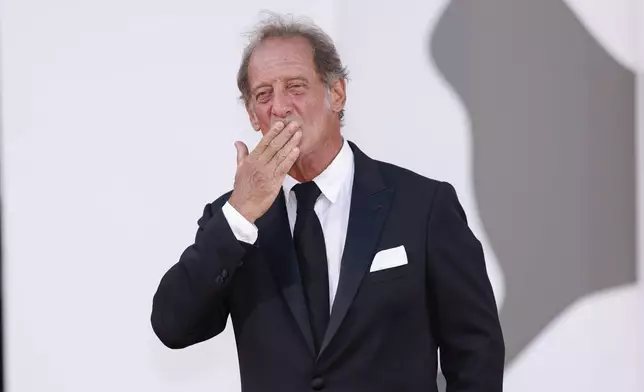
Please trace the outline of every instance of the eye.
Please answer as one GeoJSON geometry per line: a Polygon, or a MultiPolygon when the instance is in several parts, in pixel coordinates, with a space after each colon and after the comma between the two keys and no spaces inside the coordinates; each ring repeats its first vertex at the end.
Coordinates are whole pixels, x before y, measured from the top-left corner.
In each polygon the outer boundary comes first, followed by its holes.
{"type": "Polygon", "coordinates": [[[290,91],[297,94],[301,93],[304,91],[306,86],[302,83],[293,83],[288,86],[289,91],[290,91]]]}
{"type": "Polygon", "coordinates": [[[269,91],[262,91],[262,92],[257,93],[255,97],[256,101],[261,103],[265,103],[269,100],[270,96],[269,91]]]}

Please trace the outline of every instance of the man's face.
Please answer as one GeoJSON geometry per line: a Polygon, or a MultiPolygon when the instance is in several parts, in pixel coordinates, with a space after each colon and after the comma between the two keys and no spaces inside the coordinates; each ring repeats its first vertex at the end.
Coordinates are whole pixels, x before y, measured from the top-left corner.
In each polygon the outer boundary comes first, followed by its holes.
{"type": "Polygon", "coordinates": [[[247,108],[252,124],[256,130],[260,129],[265,135],[276,121],[290,122],[295,120],[301,125],[302,139],[300,146],[301,154],[305,154],[324,143],[335,128],[339,133],[339,124],[338,113],[344,103],[344,81],[337,81],[329,91],[316,71],[313,58],[312,46],[304,37],[269,38],[255,49],[249,61],[248,70],[250,94],[247,108]]]}

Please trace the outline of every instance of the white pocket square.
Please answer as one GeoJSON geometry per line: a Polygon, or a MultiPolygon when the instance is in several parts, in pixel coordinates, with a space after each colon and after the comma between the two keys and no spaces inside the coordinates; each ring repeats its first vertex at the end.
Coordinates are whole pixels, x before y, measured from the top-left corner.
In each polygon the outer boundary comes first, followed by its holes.
{"type": "Polygon", "coordinates": [[[370,272],[373,272],[381,270],[395,267],[407,264],[407,257],[405,249],[403,245],[397,247],[383,250],[379,251],[375,256],[373,260],[370,268],[370,272]]]}

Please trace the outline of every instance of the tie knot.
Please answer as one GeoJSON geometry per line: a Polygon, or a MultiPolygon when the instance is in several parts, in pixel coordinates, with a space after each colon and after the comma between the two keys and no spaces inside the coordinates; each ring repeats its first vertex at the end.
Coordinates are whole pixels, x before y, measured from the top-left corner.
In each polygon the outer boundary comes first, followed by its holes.
{"type": "Polygon", "coordinates": [[[293,189],[296,195],[297,201],[297,206],[298,210],[313,210],[315,203],[320,195],[321,192],[317,185],[312,181],[309,182],[301,183],[294,186],[293,189]]]}

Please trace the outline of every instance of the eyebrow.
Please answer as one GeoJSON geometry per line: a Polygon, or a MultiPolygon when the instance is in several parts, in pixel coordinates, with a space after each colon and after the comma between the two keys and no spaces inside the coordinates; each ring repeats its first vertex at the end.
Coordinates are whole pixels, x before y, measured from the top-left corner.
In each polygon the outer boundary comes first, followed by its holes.
{"type": "Polygon", "coordinates": [[[293,77],[286,80],[286,82],[290,82],[296,80],[297,80],[309,83],[308,82],[308,79],[306,77],[302,76],[295,76],[297,77],[293,77]]]}
{"type": "Polygon", "coordinates": [[[255,94],[257,91],[258,90],[265,87],[270,87],[272,86],[268,83],[261,83],[261,84],[255,87],[251,90],[251,94],[255,94]]]}

